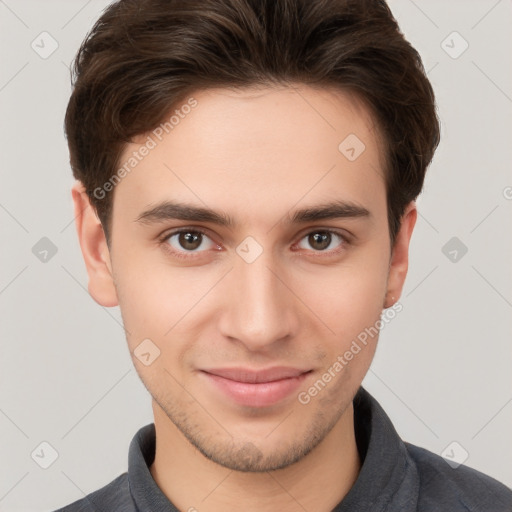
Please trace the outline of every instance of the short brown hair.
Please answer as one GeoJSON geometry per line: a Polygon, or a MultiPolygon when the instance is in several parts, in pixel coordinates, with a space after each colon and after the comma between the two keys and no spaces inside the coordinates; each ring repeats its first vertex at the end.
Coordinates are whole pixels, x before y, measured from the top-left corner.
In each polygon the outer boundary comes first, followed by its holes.
{"type": "Polygon", "coordinates": [[[385,142],[387,167],[385,171],[389,232],[393,246],[406,205],[417,197],[422,189],[426,170],[439,142],[439,121],[437,117],[434,94],[418,53],[404,38],[386,2],[380,0],[118,0],[106,8],[81,45],[73,64],[73,90],[65,115],[65,127],[74,177],[82,182],[102,224],[107,241],[110,245],[113,192],[100,199],[93,193],[114,175],[123,149],[135,136],[147,133],[160,125],[173,107],[196,91],[216,87],[243,87],[298,83],[355,92],[371,109],[385,142]]]}

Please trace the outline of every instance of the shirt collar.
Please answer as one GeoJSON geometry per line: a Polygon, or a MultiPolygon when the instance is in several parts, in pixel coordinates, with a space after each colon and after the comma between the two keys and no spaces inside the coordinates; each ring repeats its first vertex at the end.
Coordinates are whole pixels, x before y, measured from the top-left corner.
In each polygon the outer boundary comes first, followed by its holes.
{"type": "Polygon", "coordinates": [[[342,501],[332,512],[362,512],[394,510],[393,503],[400,503],[400,510],[416,510],[419,492],[419,476],[415,465],[408,453],[405,445],[396,431],[390,419],[377,401],[361,386],[354,399],[354,421],[356,436],[356,440],[362,463],[361,469],[356,481],[342,501]]]}
{"type": "Polygon", "coordinates": [[[156,436],[155,425],[152,423],[143,427],[137,432],[130,445],[128,460],[128,475],[130,491],[138,512],[145,512],[150,510],[153,512],[179,512],[172,504],[157,485],[152,476],[149,469],[155,458],[156,436]]]}

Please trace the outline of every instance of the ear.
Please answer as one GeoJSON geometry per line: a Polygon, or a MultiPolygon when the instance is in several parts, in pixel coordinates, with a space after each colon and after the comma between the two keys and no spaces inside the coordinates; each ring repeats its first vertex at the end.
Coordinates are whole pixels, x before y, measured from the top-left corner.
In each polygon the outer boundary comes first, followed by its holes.
{"type": "Polygon", "coordinates": [[[396,238],[391,257],[387,285],[387,292],[383,308],[389,308],[399,300],[408,270],[408,265],[409,245],[412,234],[417,218],[417,211],[415,202],[413,201],[407,205],[401,220],[401,226],[396,238]]]}
{"type": "Polygon", "coordinates": [[[99,304],[106,307],[118,306],[118,300],[113,278],[110,254],[102,226],[94,208],[91,204],[83,183],[78,180],[72,188],[72,196],[74,204],[75,222],[78,236],[89,279],[88,290],[93,299],[99,304]]]}

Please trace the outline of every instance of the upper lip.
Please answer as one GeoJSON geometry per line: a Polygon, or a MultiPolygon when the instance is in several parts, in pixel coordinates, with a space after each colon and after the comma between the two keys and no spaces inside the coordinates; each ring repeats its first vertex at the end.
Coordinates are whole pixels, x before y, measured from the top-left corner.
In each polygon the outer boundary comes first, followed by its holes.
{"type": "Polygon", "coordinates": [[[229,368],[223,368],[203,369],[204,372],[239,382],[250,383],[262,383],[275,381],[287,378],[296,377],[311,370],[308,369],[302,369],[291,367],[278,366],[259,370],[248,368],[237,367],[229,368]]]}

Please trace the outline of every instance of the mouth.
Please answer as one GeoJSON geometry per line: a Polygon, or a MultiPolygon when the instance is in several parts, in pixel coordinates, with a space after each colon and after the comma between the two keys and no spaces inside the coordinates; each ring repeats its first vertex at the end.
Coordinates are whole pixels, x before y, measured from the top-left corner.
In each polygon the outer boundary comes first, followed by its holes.
{"type": "Polygon", "coordinates": [[[240,405],[255,407],[263,407],[276,404],[292,394],[303,382],[313,370],[287,367],[274,367],[269,369],[258,370],[243,368],[225,368],[200,370],[200,374],[204,376],[215,391],[220,393],[223,399],[227,398],[240,405]]]}

